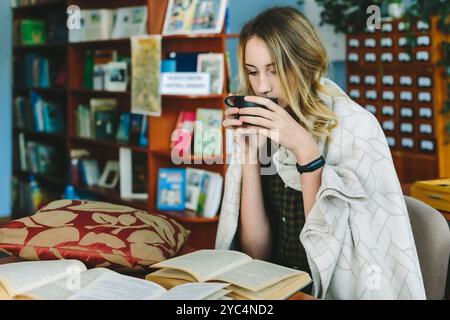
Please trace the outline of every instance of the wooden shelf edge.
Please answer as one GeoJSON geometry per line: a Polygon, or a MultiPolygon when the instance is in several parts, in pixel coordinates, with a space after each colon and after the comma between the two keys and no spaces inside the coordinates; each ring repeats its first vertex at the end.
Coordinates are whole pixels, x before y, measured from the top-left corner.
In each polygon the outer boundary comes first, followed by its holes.
{"type": "Polygon", "coordinates": [[[100,145],[106,147],[119,149],[120,148],[125,148],[130,149],[133,151],[141,153],[147,153],[147,149],[144,147],[134,145],[118,143],[119,142],[104,140],[99,140],[87,138],[73,136],[69,138],[75,142],[96,145],[100,145]]]}
{"type": "Polygon", "coordinates": [[[80,191],[93,194],[98,196],[108,202],[112,203],[125,205],[137,209],[147,211],[147,200],[142,200],[130,199],[122,198],[119,193],[114,189],[103,188],[98,186],[94,186],[74,185],[75,189],[80,191]]]}
{"type": "Polygon", "coordinates": [[[15,127],[12,129],[16,132],[22,132],[36,137],[47,138],[51,138],[66,139],[67,137],[68,136],[64,133],[60,133],[42,132],[32,130],[25,128],[21,128],[15,127]]]}
{"type": "Polygon", "coordinates": [[[71,88],[70,87],[69,92],[74,94],[93,95],[98,95],[123,96],[131,96],[131,91],[106,91],[102,90],[84,89],[75,89],[71,88]]]}
{"type": "MultiPolygon", "coordinates": [[[[177,157],[176,159],[181,161],[183,162],[182,164],[192,165],[201,164],[210,164],[207,162],[211,162],[214,165],[224,165],[225,163],[225,158],[224,160],[225,155],[220,155],[212,157],[204,156],[198,156],[192,155],[189,157],[177,157]]],[[[162,157],[171,158],[172,154],[172,152],[169,148],[169,150],[150,150],[151,153],[158,156],[162,157]]]]}
{"type": "Polygon", "coordinates": [[[13,171],[13,175],[26,175],[28,176],[33,175],[38,180],[49,182],[63,186],[67,184],[67,180],[55,177],[54,177],[48,174],[36,173],[29,171],[14,169],[13,171]]]}
{"type": "Polygon", "coordinates": [[[170,217],[179,222],[183,223],[215,223],[219,221],[219,216],[213,217],[214,218],[209,218],[193,216],[194,212],[184,211],[167,211],[155,210],[151,210],[148,212],[158,214],[170,217]]]}
{"type": "Polygon", "coordinates": [[[218,94],[198,95],[169,95],[165,94],[160,96],[164,99],[222,99],[226,97],[228,95],[224,94],[218,94]]]}
{"type": "Polygon", "coordinates": [[[23,5],[15,7],[11,7],[14,13],[15,12],[19,12],[26,11],[34,9],[43,9],[47,7],[53,6],[66,4],[68,0],[49,0],[44,2],[28,5],[23,5]]]}

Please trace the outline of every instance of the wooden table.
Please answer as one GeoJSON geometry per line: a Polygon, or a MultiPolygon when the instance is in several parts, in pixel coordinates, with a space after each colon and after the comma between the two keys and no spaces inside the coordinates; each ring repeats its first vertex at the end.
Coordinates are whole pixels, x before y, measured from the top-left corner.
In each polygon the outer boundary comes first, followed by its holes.
{"type": "MultiPolygon", "coordinates": [[[[310,295],[306,294],[302,292],[298,292],[288,299],[289,300],[320,300],[310,295]]],[[[6,257],[0,257],[0,265],[10,263],[25,261],[23,259],[12,256],[8,256],[6,257]]]]}

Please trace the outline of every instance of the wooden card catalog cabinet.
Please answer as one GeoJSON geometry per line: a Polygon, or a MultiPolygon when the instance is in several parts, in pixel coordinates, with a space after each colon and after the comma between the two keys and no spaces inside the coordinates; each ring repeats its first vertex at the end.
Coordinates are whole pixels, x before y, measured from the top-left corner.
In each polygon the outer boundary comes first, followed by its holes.
{"type": "Polygon", "coordinates": [[[445,90],[446,86],[443,71],[434,64],[440,58],[439,48],[444,36],[437,28],[437,19],[433,18],[432,22],[416,21],[411,23],[411,32],[408,22],[397,19],[382,20],[380,29],[372,29],[356,34],[347,35],[347,61],[347,88],[349,96],[370,112],[376,116],[386,136],[388,144],[391,148],[398,175],[402,182],[411,182],[421,179],[433,179],[450,175],[450,144],[445,143],[446,137],[440,134],[445,131],[441,110],[445,99],[445,90]],[[426,171],[414,169],[419,166],[427,167],[426,171]],[[408,36],[412,32],[411,44],[408,36]],[[409,45],[413,46],[410,50],[409,45]]]}

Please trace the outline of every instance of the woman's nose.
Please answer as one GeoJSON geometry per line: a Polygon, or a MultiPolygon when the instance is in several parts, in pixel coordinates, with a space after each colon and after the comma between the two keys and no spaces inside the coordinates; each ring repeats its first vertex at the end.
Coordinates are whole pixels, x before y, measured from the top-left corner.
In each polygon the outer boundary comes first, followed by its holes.
{"type": "Polygon", "coordinates": [[[259,81],[258,90],[260,94],[265,94],[270,92],[272,88],[271,89],[271,84],[268,78],[264,75],[261,75],[259,81]]]}

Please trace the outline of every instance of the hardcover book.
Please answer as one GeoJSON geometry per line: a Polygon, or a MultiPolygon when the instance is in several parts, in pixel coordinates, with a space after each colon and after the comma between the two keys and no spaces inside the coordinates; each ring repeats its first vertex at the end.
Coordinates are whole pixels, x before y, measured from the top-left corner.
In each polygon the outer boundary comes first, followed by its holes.
{"type": "Polygon", "coordinates": [[[167,288],[173,287],[184,283],[217,281],[231,284],[228,288],[232,291],[229,295],[236,299],[266,300],[264,299],[277,300],[286,299],[310,284],[312,280],[309,274],[303,271],[289,268],[272,263],[255,259],[241,252],[229,250],[201,250],[166,260],[155,264],[150,267],[161,269],[147,275],[145,279],[158,283],[167,288]]]}
{"type": "Polygon", "coordinates": [[[158,179],[157,204],[157,209],[161,210],[184,211],[186,198],[185,194],[186,170],[182,168],[159,168],[158,179]]]}

